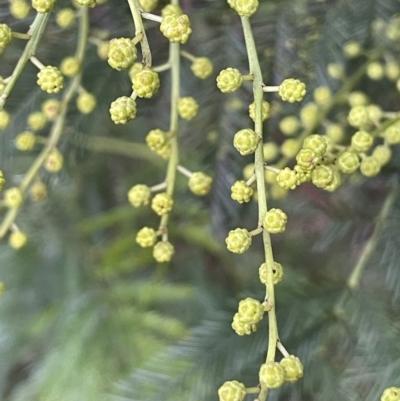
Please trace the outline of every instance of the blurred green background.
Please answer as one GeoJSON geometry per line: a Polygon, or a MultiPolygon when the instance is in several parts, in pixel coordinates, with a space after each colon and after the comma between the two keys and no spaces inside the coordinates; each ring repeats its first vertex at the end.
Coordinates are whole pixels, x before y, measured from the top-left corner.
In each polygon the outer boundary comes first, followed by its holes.
{"type": "MultiPolygon", "coordinates": [[[[215,77],[222,68],[234,67],[246,72],[248,68],[240,20],[223,0],[181,0],[181,6],[191,17],[193,35],[184,49],[196,55],[209,57],[214,63],[214,75],[203,82],[192,75],[189,61],[182,59],[182,95],[195,97],[201,106],[198,116],[190,122],[180,121],[181,163],[192,171],[203,171],[215,177],[212,192],[206,198],[197,198],[188,190],[186,179],[178,176],[175,207],[170,224],[170,239],[177,251],[171,263],[156,265],[149,249],[142,249],[134,242],[137,231],[145,225],[157,227],[158,219],[149,208],[135,209],[128,204],[126,193],[136,183],[156,184],[164,179],[166,163],[146,149],[143,138],[151,128],[167,128],[169,120],[169,75],[163,72],[160,94],[151,100],[138,99],[138,117],[125,126],[114,126],[108,115],[109,103],[119,96],[130,94],[128,72],[116,72],[97,56],[95,45],[88,46],[83,79],[84,87],[98,97],[97,110],[86,117],[78,113],[73,102],[59,147],[65,158],[65,168],[58,174],[41,173],[41,179],[48,185],[49,197],[42,203],[26,202],[16,222],[30,236],[28,246],[16,252],[5,243],[0,244],[0,278],[6,289],[0,300],[0,399],[8,401],[84,401],[217,400],[217,388],[226,380],[240,380],[250,387],[257,385],[258,370],[266,355],[268,333],[265,318],[255,334],[241,338],[229,327],[239,300],[247,296],[262,299],[265,291],[258,279],[258,268],[263,259],[261,241],[256,241],[247,253],[237,256],[226,251],[224,239],[230,228],[256,226],[257,203],[241,206],[230,199],[230,187],[251,159],[241,157],[232,146],[233,133],[250,124],[246,109],[251,100],[250,86],[244,85],[237,93],[223,96],[216,88],[215,77]]],[[[270,199],[270,206],[279,206],[290,216],[286,233],[272,238],[275,257],[285,268],[285,279],[277,288],[277,311],[281,340],[290,353],[299,356],[305,367],[304,379],[269,393],[269,400],[304,401],[377,401],[385,387],[400,386],[400,235],[400,202],[397,196],[383,229],[379,232],[376,250],[368,261],[358,290],[348,293],[345,284],[373,230],[384,201],[396,186],[400,162],[399,150],[395,146],[392,161],[375,179],[352,177],[333,195],[307,184],[280,200],[270,199]]],[[[398,0],[264,0],[252,21],[266,83],[277,85],[287,76],[304,80],[309,92],[303,104],[284,106],[277,97],[271,96],[274,113],[265,124],[267,138],[281,144],[284,139],[277,125],[284,115],[298,115],[301,106],[312,100],[312,89],[324,85],[337,92],[343,83],[329,77],[325,66],[333,62],[343,65],[349,77],[365,62],[365,56],[351,61],[342,56],[343,43],[353,39],[361,44],[367,54],[387,44],[375,28],[400,11],[398,0]]],[[[49,97],[35,86],[35,67],[28,65],[5,107],[14,116],[11,125],[0,133],[0,165],[10,186],[18,184],[39,151],[24,153],[16,151],[13,140],[26,126],[26,115],[41,108],[40,103],[49,97]]],[[[90,11],[91,34],[108,31],[108,38],[133,35],[134,30],[126,0],[110,0],[90,11]]],[[[56,66],[75,50],[76,26],[64,31],[57,27],[52,16],[38,53],[39,59],[56,66]]],[[[395,83],[385,79],[374,82],[363,76],[354,85],[385,110],[399,111],[400,99],[395,83]]],[[[156,66],[166,61],[169,49],[155,22],[146,24],[156,66]]],[[[0,57],[0,74],[8,77],[24,44],[16,42],[0,57]]],[[[26,31],[35,14],[20,22],[10,17],[6,0],[0,3],[0,18],[17,31],[26,31]]],[[[344,102],[332,110],[327,119],[345,126],[348,108],[344,102]]],[[[383,60],[399,61],[400,43],[385,48],[383,60]]],[[[59,1],[56,10],[69,5],[68,1],[59,1]]],[[[323,133],[325,120],[317,130],[323,133]]]]}

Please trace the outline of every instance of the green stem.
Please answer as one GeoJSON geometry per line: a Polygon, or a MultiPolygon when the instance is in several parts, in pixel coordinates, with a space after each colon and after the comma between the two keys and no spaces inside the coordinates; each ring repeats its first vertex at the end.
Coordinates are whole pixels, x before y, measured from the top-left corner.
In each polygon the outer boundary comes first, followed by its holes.
{"type": "MultiPolygon", "coordinates": [[[[246,17],[241,17],[242,24],[247,51],[249,61],[250,73],[254,76],[253,85],[253,90],[255,109],[255,131],[261,138],[263,137],[262,108],[263,95],[262,80],[262,75],[254,39],[249,19],[246,17]]],[[[276,347],[278,339],[278,330],[277,326],[273,276],[273,257],[271,240],[269,232],[263,229],[263,238],[265,258],[267,266],[267,273],[266,292],[268,299],[272,306],[271,310],[268,312],[269,328],[268,350],[266,360],[268,362],[275,360],[276,347]]],[[[258,215],[259,225],[261,225],[263,218],[267,211],[266,186],[265,188],[264,170],[263,141],[260,141],[255,153],[255,172],[257,180],[258,202],[258,215]]],[[[266,399],[268,391],[266,387],[262,386],[260,390],[258,400],[263,401],[266,399]]]]}
{"type": "Polygon", "coordinates": [[[148,41],[144,27],[142,18],[140,10],[140,5],[139,0],[128,0],[128,2],[131,12],[135,27],[135,36],[142,33],[143,37],[141,41],[140,40],[143,60],[143,67],[152,67],[152,57],[148,41]]]}
{"type": "Polygon", "coordinates": [[[37,49],[44,32],[46,26],[49,19],[49,13],[44,14],[37,14],[37,15],[28,33],[31,37],[27,43],[25,48],[12,74],[9,78],[8,82],[0,98],[0,111],[2,110],[5,104],[6,100],[10,94],[16,83],[18,79],[31,57],[35,55],[37,49]]]}

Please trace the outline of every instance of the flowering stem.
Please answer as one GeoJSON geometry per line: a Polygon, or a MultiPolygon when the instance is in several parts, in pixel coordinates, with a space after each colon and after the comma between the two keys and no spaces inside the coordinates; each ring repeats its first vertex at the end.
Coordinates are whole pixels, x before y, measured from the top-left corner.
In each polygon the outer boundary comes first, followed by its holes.
{"type": "Polygon", "coordinates": [[[262,88],[263,92],[278,92],[279,90],[279,86],[263,86],[262,88]]]}
{"type": "Polygon", "coordinates": [[[162,17],[160,16],[145,12],[142,12],[141,14],[143,18],[149,20],[154,21],[160,23],[161,23],[162,19],[162,17]]]}
{"type": "Polygon", "coordinates": [[[178,165],[177,168],[180,173],[189,178],[192,178],[190,177],[194,174],[191,171],[180,165],[178,165]]]}
{"type": "MultiPolygon", "coordinates": [[[[253,85],[253,90],[255,109],[255,131],[261,138],[263,137],[262,108],[263,94],[262,79],[262,75],[250,22],[248,17],[241,17],[242,24],[247,51],[249,61],[250,73],[254,76],[253,85]]],[[[266,294],[268,294],[268,299],[272,306],[268,313],[269,327],[269,334],[268,349],[266,361],[270,362],[275,360],[275,356],[278,337],[278,332],[275,307],[275,300],[273,278],[273,255],[270,235],[268,231],[263,229],[263,238],[265,258],[267,266],[266,294]]],[[[258,215],[260,225],[267,210],[266,187],[265,188],[264,171],[263,141],[260,141],[255,153],[255,172],[257,179],[258,205],[259,212],[258,215]]],[[[266,387],[262,386],[259,393],[258,401],[265,401],[268,391],[266,387]]]]}
{"type": "Polygon", "coordinates": [[[32,63],[33,64],[40,70],[41,70],[46,67],[35,57],[37,56],[32,56],[31,55],[30,60],[32,63]]]}
{"type": "Polygon", "coordinates": [[[180,51],[182,52],[180,52],[183,57],[193,62],[195,61],[197,57],[186,51],[182,50],[180,51]]]}
{"type": "Polygon", "coordinates": [[[12,32],[12,35],[13,37],[19,39],[28,40],[32,37],[28,34],[15,32],[12,32]]]}

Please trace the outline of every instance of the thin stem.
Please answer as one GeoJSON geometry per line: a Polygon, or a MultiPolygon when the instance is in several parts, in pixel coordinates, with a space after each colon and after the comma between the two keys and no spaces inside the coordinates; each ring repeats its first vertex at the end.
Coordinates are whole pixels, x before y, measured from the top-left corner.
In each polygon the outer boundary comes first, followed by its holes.
{"type": "Polygon", "coordinates": [[[153,21],[160,23],[161,23],[162,19],[162,17],[157,15],[155,15],[151,13],[145,12],[141,12],[142,18],[153,21]]]}
{"type": "Polygon", "coordinates": [[[40,70],[43,70],[41,69],[45,68],[44,64],[39,61],[35,56],[31,56],[30,60],[32,63],[33,64],[40,70]]]}
{"type": "MultiPolygon", "coordinates": [[[[249,61],[250,73],[254,75],[253,90],[255,109],[255,131],[261,138],[263,137],[262,108],[263,94],[262,79],[262,75],[254,39],[249,19],[246,17],[241,17],[242,24],[247,51],[249,61]]],[[[270,234],[267,230],[263,230],[263,238],[265,258],[267,266],[267,271],[266,292],[268,299],[272,306],[270,311],[268,312],[269,328],[268,350],[266,360],[267,362],[275,360],[275,355],[278,338],[278,330],[277,326],[273,276],[273,262],[274,264],[270,234]]],[[[264,171],[263,141],[260,141],[255,153],[255,172],[257,179],[258,203],[258,215],[259,225],[262,221],[267,211],[266,186],[265,188],[264,171]]],[[[266,387],[262,386],[260,390],[258,400],[265,401],[268,391],[266,387]]]]}
{"type": "Polygon", "coordinates": [[[5,88],[0,98],[0,111],[2,110],[6,101],[18,79],[25,67],[30,58],[35,54],[49,19],[49,13],[43,14],[38,13],[28,33],[31,37],[26,46],[5,88]]]}
{"type": "Polygon", "coordinates": [[[165,62],[167,63],[164,63],[158,66],[153,67],[153,71],[158,72],[162,72],[167,70],[171,68],[171,66],[170,62],[165,62]]]}
{"type": "Polygon", "coordinates": [[[280,169],[272,166],[266,165],[264,165],[264,169],[268,171],[275,172],[273,173],[280,174],[278,173],[282,170],[280,169]]]}
{"type": "Polygon", "coordinates": [[[262,88],[263,92],[278,92],[279,90],[279,86],[263,86],[262,88]]]}
{"type": "Polygon", "coordinates": [[[23,33],[13,32],[12,31],[12,36],[15,38],[19,39],[28,40],[31,38],[31,35],[23,33]]]}
{"type": "Polygon", "coordinates": [[[280,341],[278,339],[277,346],[277,347],[284,357],[288,357],[289,355],[289,353],[280,341]]]}
{"type": "Polygon", "coordinates": [[[182,51],[180,52],[183,57],[193,62],[197,59],[197,57],[188,52],[184,50],[180,50],[182,51]]]}
{"type": "Polygon", "coordinates": [[[252,236],[255,236],[263,232],[263,227],[258,227],[258,228],[251,231],[248,233],[252,236]]]}
{"type": "Polygon", "coordinates": [[[250,388],[246,388],[246,394],[255,394],[259,393],[260,389],[259,387],[252,387],[250,388]]]}
{"type": "Polygon", "coordinates": [[[249,186],[256,181],[257,178],[255,172],[246,182],[246,186],[249,186]]]}
{"type": "Polygon", "coordinates": [[[162,183],[155,185],[150,188],[151,192],[157,192],[165,189],[166,187],[167,189],[167,184],[166,182],[162,182],[162,183]]]}
{"type": "Polygon", "coordinates": [[[178,165],[177,168],[180,173],[189,178],[192,178],[190,177],[194,174],[191,171],[180,165],[178,165]]]}

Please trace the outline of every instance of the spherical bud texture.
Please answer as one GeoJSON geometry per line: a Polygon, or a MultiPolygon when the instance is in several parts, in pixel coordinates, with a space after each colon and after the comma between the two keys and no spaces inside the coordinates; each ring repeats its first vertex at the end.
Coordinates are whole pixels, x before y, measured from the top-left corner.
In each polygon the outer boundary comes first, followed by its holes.
{"type": "Polygon", "coordinates": [[[153,249],[153,256],[157,262],[168,262],[171,260],[174,253],[174,248],[173,246],[170,242],[166,241],[161,241],[156,244],[153,249]]]}
{"type": "Polygon", "coordinates": [[[79,94],[76,100],[76,104],[79,111],[83,114],[88,114],[92,112],[96,106],[97,102],[96,97],[88,92],[84,92],[79,94]]]}
{"type": "Polygon", "coordinates": [[[132,87],[136,92],[138,97],[145,98],[151,98],[157,93],[160,86],[159,74],[149,68],[145,68],[133,76],[132,83],[133,83],[132,87]]]}
{"type": "Polygon", "coordinates": [[[0,24],[0,48],[4,48],[11,42],[12,38],[12,31],[7,24],[0,24]]]}
{"type": "Polygon", "coordinates": [[[309,149],[301,149],[297,155],[296,158],[297,164],[301,167],[306,170],[312,170],[316,165],[319,162],[320,158],[316,156],[315,152],[313,150],[309,149]]]}
{"type": "Polygon", "coordinates": [[[9,208],[16,208],[22,205],[24,201],[23,193],[20,189],[16,187],[12,187],[4,192],[4,201],[5,205],[9,208]]]}
{"type": "Polygon", "coordinates": [[[171,144],[168,142],[167,142],[159,149],[155,150],[155,151],[159,156],[165,160],[167,160],[170,158],[171,152],[171,144]]]}
{"type": "Polygon", "coordinates": [[[373,80],[381,80],[385,75],[385,71],[383,65],[379,62],[372,62],[367,66],[367,70],[366,72],[369,78],[373,80]]]}
{"type": "Polygon", "coordinates": [[[137,234],[136,238],[136,242],[142,247],[153,247],[156,242],[157,236],[155,230],[151,228],[147,227],[143,227],[137,234]]]}
{"type": "Polygon", "coordinates": [[[326,140],[323,136],[315,134],[316,135],[311,135],[305,138],[304,142],[303,143],[303,148],[306,149],[310,149],[314,152],[316,156],[321,156],[325,153],[327,148],[327,144],[326,140]]]}
{"type": "Polygon", "coordinates": [[[70,8],[65,8],[61,10],[56,14],[56,23],[62,28],[66,28],[70,26],[74,23],[75,19],[75,11],[70,8]]]}
{"type": "Polygon", "coordinates": [[[400,388],[396,387],[391,387],[385,389],[380,399],[382,401],[400,401],[400,388]]]}
{"type": "Polygon", "coordinates": [[[178,102],[178,112],[181,118],[188,120],[190,120],[197,115],[198,109],[199,107],[197,101],[192,97],[182,97],[178,102]]]}
{"type": "Polygon", "coordinates": [[[333,192],[340,187],[341,183],[342,183],[341,176],[340,172],[335,170],[334,169],[334,174],[332,182],[327,186],[322,189],[326,190],[330,192],[333,192]]]}
{"type": "Polygon", "coordinates": [[[80,5],[81,6],[91,7],[91,8],[95,7],[97,3],[96,0],[74,0],[76,4],[80,5]]]}
{"type": "Polygon", "coordinates": [[[384,132],[384,138],[387,144],[393,145],[398,144],[400,143],[400,124],[395,123],[387,128],[384,132]]]}
{"type": "Polygon", "coordinates": [[[362,174],[363,175],[367,177],[373,177],[379,174],[379,173],[381,169],[381,165],[378,160],[373,157],[374,156],[370,156],[362,159],[360,166],[360,170],[362,174]]]}
{"type": "Polygon", "coordinates": [[[264,309],[260,302],[257,300],[249,297],[239,302],[238,310],[239,316],[240,321],[244,323],[251,324],[257,324],[263,319],[264,309]]]}
{"type": "Polygon", "coordinates": [[[140,4],[144,11],[147,12],[151,12],[156,8],[158,4],[158,0],[140,0],[140,4]]]}
{"type": "Polygon", "coordinates": [[[222,70],[219,74],[216,79],[217,83],[217,87],[224,93],[231,93],[237,90],[242,85],[243,79],[241,74],[239,70],[234,68],[229,68],[222,70]]]}
{"type": "Polygon", "coordinates": [[[251,129],[242,129],[235,134],[233,143],[234,147],[238,150],[241,155],[248,155],[254,153],[260,141],[260,137],[256,133],[256,132],[251,129]]]}
{"type": "Polygon", "coordinates": [[[240,203],[246,203],[250,201],[252,197],[254,192],[252,188],[248,186],[247,186],[245,181],[236,181],[231,188],[231,198],[236,201],[240,203]]]}
{"type": "Polygon", "coordinates": [[[137,207],[148,205],[150,200],[151,192],[150,188],[147,186],[142,184],[138,184],[134,186],[128,191],[127,197],[128,195],[128,199],[132,206],[137,207]]]}
{"type": "Polygon", "coordinates": [[[312,169],[310,170],[305,169],[302,167],[298,165],[296,165],[294,166],[294,170],[296,173],[297,181],[297,185],[299,185],[305,182],[307,182],[311,181],[312,175],[312,169]]]}
{"type": "Polygon", "coordinates": [[[178,14],[171,14],[163,17],[161,22],[160,29],[163,34],[170,42],[175,43],[179,43],[184,44],[187,42],[192,31],[189,18],[186,14],[176,15],[178,14]]]}
{"type": "Polygon", "coordinates": [[[293,103],[297,101],[301,101],[304,97],[306,93],[306,88],[305,84],[296,79],[290,78],[283,81],[279,87],[279,94],[283,101],[287,101],[293,103]]]}
{"type": "Polygon", "coordinates": [[[51,11],[54,7],[56,3],[56,0],[32,0],[32,7],[39,13],[47,13],[51,11]]]}
{"type": "Polygon", "coordinates": [[[287,215],[280,209],[274,208],[267,211],[263,219],[263,225],[266,230],[270,233],[275,234],[284,232],[286,227],[287,221],[287,215]]]}
{"type": "Polygon", "coordinates": [[[231,325],[232,329],[240,336],[249,335],[256,331],[257,329],[257,325],[255,324],[250,324],[244,323],[240,320],[240,316],[239,313],[236,313],[233,318],[233,321],[231,325]]]}
{"type": "Polygon", "coordinates": [[[240,16],[245,17],[249,17],[254,14],[257,10],[259,4],[258,0],[235,0],[234,4],[233,2],[233,7],[240,16]]]}
{"type": "Polygon", "coordinates": [[[284,368],[277,362],[268,362],[261,365],[259,373],[259,377],[260,383],[270,389],[277,388],[283,385],[286,379],[286,374],[284,368]]]}
{"type": "Polygon", "coordinates": [[[356,171],[360,165],[360,161],[358,155],[355,153],[350,151],[346,151],[339,155],[336,162],[337,166],[343,173],[350,174],[356,171]]]}
{"type": "Polygon", "coordinates": [[[191,65],[191,69],[194,75],[199,78],[201,79],[205,79],[209,77],[212,74],[213,70],[213,65],[209,58],[205,57],[198,57],[193,61],[191,65]]]}
{"type": "Polygon", "coordinates": [[[136,102],[128,96],[123,96],[118,98],[113,102],[111,104],[109,111],[112,119],[115,124],[125,124],[132,119],[136,117],[137,108],[136,107],[136,102]]]}
{"type": "Polygon", "coordinates": [[[342,65],[335,63],[331,63],[327,65],[327,71],[329,76],[334,79],[338,80],[344,77],[344,72],[345,74],[344,68],[342,65]]]}
{"type": "Polygon", "coordinates": [[[22,19],[26,18],[29,13],[30,9],[30,5],[24,0],[12,0],[10,4],[10,13],[14,18],[18,19],[22,19]]]}
{"type": "Polygon", "coordinates": [[[132,66],[137,56],[137,50],[134,44],[131,39],[127,38],[116,38],[111,40],[108,53],[108,64],[113,68],[117,70],[127,69],[132,66]]]}
{"type": "Polygon", "coordinates": [[[173,14],[177,15],[181,15],[183,13],[181,8],[178,5],[168,4],[162,9],[161,13],[162,17],[164,17],[168,15],[173,15],[173,14]]]}
{"type": "Polygon", "coordinates": [[[19,249],[25,246],[27,242],[27,237],[23,232],[19,231],[16,231],[12,232],[9,238],[9,244],[12,248],[17,249],[19,249]]]}
{"type": "Polygon", "coordinates": [[[318,105],[325,106],[330,102],[332,95],[331,91],[330,91],[329,87],[325,86],[320,86],[314,90],[313,96],[315,101],[318,105]]]}
{"type": "Polygon", "coordinates": [[[369,102],[368,96],[364,93],[360,91],[354,91],[349,94],[347,99],[349,104],[352,108],[359,106],[366,106],[369,102]]]}
{"type": "Polygon", "coordinates": [[[276,181],[279,185],[280,186],[285,189],[295,189],[297,185],[297,173],[288,167],[286,167],[280,171],[277,175],[276,177],[276,181]]]}
{"type": "Polygon", "coordinates": [[[369,118],[367,107],[359,105],[361,106],[356,106],[351,108],[348,115],[348,121],[350,125],[357,128],[360,127],[368,125],[370,121],[369,118]]]}
{"type": "Polygon", "coordinates": [[[243,401],[246,396],[246,390],[244,384],[240,382],[236,381],[226,381],[218,390],[219,401],[243,401]]]}
{"type": "MultiPolygon", "coordinates": [[[[283,268],[281,264],[277,262],[274,262],[272,271],[273,273],[273,281],[274,285],[275,285],[279,284],[282,280],[284,276],[284,273],[283,268]]],[[[259,276],[261,283],[266,284],[267,282],[267,265],[268,264],[264,263],[260,266],[259,271],[259,276]]]]}
{"type": "Polygon", "coordinates": [[[229,232],[228,236],[225,240],[228,250],[234,253],[241,254],[248,250],[252,242],[252,238],[248,230],[240,228],[236,228],[236,229],[229,232]]]}
{"type": "Polygon", "coordinates": [[[368,151],[371,146],[372,146],[374,139],[372,135],[367,132],[363,131],[358,131],[352,136],[351,141],[351,146],[355,151],[360,152],[364,152],[368,151]]]}
{"type": "Polygon", "coordinates": [[[160,216],[164,215],[168,213],[172,210],[173,204],[173,200],[170,195],[164,192],[165,193],[158,193],[153,199],[151,205],[152,209],[160,216]]]}
{"type": "Polygon", "coordinates": [[[143,66],[142,63],[138,62],[135,62],[131,67],[129,71],[129,75],[132,81],[133,81],[133,79],[136,75],[137,74],[143,70],[143,66]]]}
{"type": "Polygon", "coordinates": [[[383,145],[379,145],[372,151],[372,156],[379,162],[381,166],[383,166],[389,162],[392,156],[392,152],[389,146],[383,145]]]}
{"type": "Polygon", "coordinates": [[[33,133],[29,131],[25,131],[17,135],[16,139],[15,140],[15,145],[18,150],[23,151],[27,151],[32,150],[36,142],[36,137],[33,133]]]}
{"type": "MultiPolygon", "coordinates": [[[[262,121],[264,121],[269,118],[270,114],[270,105],[267,101],[263,101],[262,104],[262,112],[261,110],[262,116],[262,121]]],[[[249,109],[249,115],[252,120],[255,121],[255,104],[254,102],[250,104],[249,109]]]]}
{"type": "Polygon", "coordinates": [[[299,378],[303,377],[303,371],[304,369],[302,364],[299,358],[295,356],[291,355],[290,355],[286,357],[285,357],[280,361],[280,365],[284,368],[286,375],[286,380],[290,382],[296,382],[299,378]]]}
{"type": "Polygon", "coordinates": [[[212,184],[212,179],[213,178],[208,175],[201,172],[194,172],[189,179],[188,184],[189,188],[195,195],[202,196],[206,195],[210,192],[212,184]]]}
{"type": "Polygon", "coordinates": [[[56,149],[55,149],[50,152],[45,162],[44,167],[48,172],[55,173],[61,170],[63,166],[63,159],[64,161],[62,154],[56,149]]]}
{"type": "Polygon", "coordinates": [[[37,75],[38,79],[37,83],[42,90],[50,94],[54,93],[58,93],[64,86],[64,78],[60,71],[56,67],[52,66],[47,66],[42,68],[37,75]]]}
{"type": "Polygon", "coordinates": [[[61,63],[60,68],[61,72],[66,76],[71,77],[77,75],[80,69],[80,64],[79,60],[74,57],[68,57],[64,59],[63,59],[61,63]]]}
{"type": "Polygon", "coordinates": [[[167,133],[163,131],[160,129],[153,129],[147,134],[146,139],[147,146],[153,151],[161,150],[166,143],[167,139],[167,133]]]}
{"type": "Polygon", "coordinates": [[[38,131],[42,129],[46,125],[47,119],[44,113],[40,112],[32,112],[28,117],[27,121],[29,128],[33,130],[34,131],[38,131]]]}
{"type": "Polygon", "coordinates": [[[332,183],[334,176],[334,171],[331,166],[321,165],[323,166],[318,166],[313,170],[312,175],[312,181],[314,185],[320,188],[325,188],[332,183]]]}

